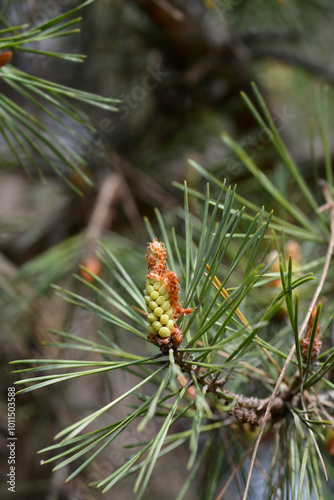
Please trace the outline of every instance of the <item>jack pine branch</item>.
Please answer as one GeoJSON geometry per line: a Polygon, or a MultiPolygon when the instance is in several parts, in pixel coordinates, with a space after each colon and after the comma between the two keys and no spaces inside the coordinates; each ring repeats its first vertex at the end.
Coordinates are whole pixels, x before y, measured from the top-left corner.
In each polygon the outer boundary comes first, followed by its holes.
{"type": "Polygon", "coordinates": [[[67,173],[73,171],[88,185],[92,183],[81,167],[87,164],[84,155],[78,153],[78,146],[87,145],[88,139],[84,134],[75,130],[79,124],[90,132],[95,130],[89,119],[79,108],[71,104],[69,100],[74,100],[110,111],[117,111],[116,104],[120,101],[107,97],[103,97],[49,81],[21,71],[9,64],[14,51],[30,52],[34,54],[55,57],[73,62],[83,62],[85,56],[74,54],[64,54],[38,50],[23,45],[48,40],[79,32],[79,28],[72,31],[71,26],[79,22],[81,18],[66,20],[79,10],[95,1],[89,0],[79,6],[49,20],[36,27],[23,31],[19,26],[14,32],[10,28],[0,31],[0,49],[10,49],[0,55],[0,78],[13,89],[40,111],[41,119],[35,119],[32,113],[25,112],[24,106],[17,106],[13,100],[2,93],[0,101],[0,114],[2,121],[0,130],[12,154],[30,179],[33,177],[28,167],[29,163],[34,169],[39,177],[44,177],[36,159],[42,159],[46,165],[50,167],[60,179],[80,195],[80,190],[70,179],[67,173]],[[51,118],[53,127],[44,125],[45,118],[51,118]],[[64,133],[72,137],[70,144],[62,138],[64,133]]]}
{"type": "MultiPolygon", "coordinates": [[[[39,377],[24,380],[19,383],[36,383],[21,392],[93,373],[102,373],[120,368],[140,377],[141,382],[121,397],[60,433],[58,437],[66,436],[66,443],[70,448],[64,462],[69,463],[96,446],[100,448],[83,463],[88,463],[117,436],[119,432],[137,417],[147,421],[154,416],[166,419],[170,414],[174,420],[182,417],[192,419],[193,425],[187,436],[191,449],[189,464],[195,465],[199,434],[209,428],[200,422],[206,417],[209,426],[234,421],[262,428],[265,417],[273,425],[285,421],[284,416],[289,412],[309,430],[317,424],[327,425],[330,420],[326,414],[324,392],[319,406],[317,394],[305,395],[308,410],[318,405],[319,411],[303,415],[300,396],[301,377],[288,378],[270,354],[277,354],[285,360],[286,355],[275,346],[265,342],[258,334],[261,328],[268,324],[269,312],[276,303],[289,296],[291,291],[311,279],[308,275],[297,277],[293,282],[291,269],[285,270],[281,276],[283,288],[257,322],[250,322],[240,311],[240,304],[271,266],[268,262],[262,269],[255,267],[255,257],[259,250],[258,242],[263,238],[269,224],[258,217],[252,222],[231,262],[226,276],[231,278],[244,258],[251,256],[253,271],[245,264],[248,274],[232,291],[227,287],[226,279],[221,283],[215,275],[237,228],[232,223],[242,220],[227,202],[228,195],[224,203],[217,203],[213,211],[221,222],[210,221],[209,212],[202,223],[209,224],[210,230],[206,232],[188,211],[184,221],[198,229],[202,239],[200,247],[194,245],[194,231],[188,230],[188,242],[173,240],[177,255],[181,256],[180,249],[185,246],[192,254],[189,264],[188,290],[193,292],[185,296],[191,298],[185,309],[180,303],[180,284],[175,261],[175,272],[167,269],[167,247],[153,237],[146,254],[148,266],[147,281],[143,297],[131,276],[107,247],[103,248],[104,255],[101,259],[127,294],[126,298],[94,272],[90,272],[90,280],[78,278],[108,304],[126,316],[126,320],[80,295],[57,288],[63,297],[71,303],[85,308],[116,326],[136,335],[144,342],[145,336],[142,332],[146,325],[149,340],[160,349],[157,355],[145,358],[121,350],[104,335],[108,348],[69,334],[57,332],[71,343],[65,344],[54,344],[62,348],[68,347],[101,353],[108,360],[101,364],[75,363],[67,359],[58,364],[46,359],[44,369],[74,368],[79,370],[65,374],[39,377]],[[90,434],[83,435],[82,448],[77,448],[80,431],[109,409],[139,388],[148,381],[157,385],[157,394],[148,400],[142,395],[141,400],[148,403],[112,429],[103,431],[93,440],[90,434]],[[281,382],[275,397],[252,397],[247,386],[239,382],[233,387],[227,389],[229,383],[252,370],[252,364],[243,360],[248,353],[256,354],[258,350],[266,355],[262,359],[264,370],[257,369],[261,376],[261,386],[274,387],[273,370],[281,371],[281,382]],[[180,395],[181,391],[191,402],[185,406],[169,404],[168,398],[180,395]],[[214,357],[226,344],[228,348],[223,363],[214,361],[214,357]],[[187,328],[187,343],[183,349],[180,344],[187,328]],[[192,322],[190,329],[188,320],[179,321],[185,313],[192,322]],[[120,361],[107,361],[114,356],[124,358],[120,361]],[[129,308],[129,298],[137,304],[129,308]],[[171,391],[165,396],[164,390],[171,391]]],[[[165,431],[168,427],[164,426],[162,431],[124,466],[100,483],[100,487],[108,489],[121,478],[141,469],[138,492],[147,484],[154,462],[168,450],[172,451],[173,447],[162,449],[162,443],[169,444],[165,431]],[[146,451],[148,456],[140,461],[146,451]]],[[[310,384],[331,366],[331,356],[306,380],[310,384]]],[[[28,369],[29,373],[43,369],[43,359],[36,368],[28,369]]],[[[81,464],[72,477],[82,469],[81,464]]],[[[26,360],[27,364],[32,364],[35,360],[26,360]]],[[[60,448],[61,442],[52,449],[60,448]]]]}
{"type": "MultiPolygon", "coordinates": [[[[308,310],[299,332],[299,338],[300,340],[308,323],[315,305],[318,299],[323,287],[328,271],[334,248],[334,204],[330,198],[330,194],[326,184],[325,186],[324,192],[326,199],[326,201],[329,205],[330,223],[330,237],[325,261],[319,283],[312,299],[308,310]]],[[[290,351],[287,359],[283,367],[267,406],[263,419],[258,437],[254,447],[249,471],[246,484],[243,500],[247,499],[252,474],[258,449],[262,438],[265,426],[270,416],[270,412],[280,388],[284,376],[288,368],[296,348],[296,344],[294,344],[290,351]]]]}
{"type": "MultiPolygon", "coordinates": [[[[178,302],[179,284],[175,273],[167,270],[166,257],[166,249],[163,243],[153,240],[148,246],[146,257],[150,271],[147,275],[152,282],[146,286],[145,293],[150,295],[145,295],[145,299],[148,306],[148,319],[152,326],[158,323],[156,328],[149,327],[149,340],[160,347],[162,354],[166,355],[171,350],[173,351],[175,362],[181,369],[181,371],[196,379],[197,383],[204,387],[206,392],[213,393],[220,399],[224,399],[228,403],[224,410],[229,412],[243,422],[260,425],[266,408],[270,398],[265,398],[261,400],[257,398],[249,398],[239,394],[235,394],[224,389],[227,379],[218,379],[218,372],[210,376],[211,370],[201,370],[200,365],[193,361],[193,356],[179,351],[178,348],[182,340],[182,331],[172,323],[169,329],[162,325],[165,324],[163,307],[167,302],[166,311],[173,304],[175,312],[171,311],[171,317],[177,318],[182,314],[192,314],[193,309],[182,309],[178,302]],[[165,297],[166,290],[165,283],[169,292],[165,297]],[[156,303],[161,298],[161,306],[156,303]],[[171,279],[173,284],[167,281],[171,279]],[[162,290],[160,294],[158,289],[162,290]]],[[[271,416],[276,416],[285,412],[285,401],[290,399],[291,395],[290,391],[285,390],[276,398],[271,407],[271,416]]],[[[223,298],[231,304],[232,300],[217,278],[213,277],[212,282],[223,298]]],[[[235,312],[249,332],[255,336],[256,332],[252,328],[246,319],[237,307],[235,312]]],[[[280,374],[281,370],[267,352],[266,353],[280,374]]],[[[166,323],[170,318],[166,316],[166,323]]],[[[205,269],[210,270],[207,264],[205,269]]]]}

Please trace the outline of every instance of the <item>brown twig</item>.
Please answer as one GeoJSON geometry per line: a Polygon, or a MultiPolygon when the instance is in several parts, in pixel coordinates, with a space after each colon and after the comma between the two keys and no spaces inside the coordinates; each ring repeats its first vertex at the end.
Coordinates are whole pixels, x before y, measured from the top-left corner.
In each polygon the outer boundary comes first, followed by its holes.
{"type": "Polygon", "coordinates": [[[171,4],[166,0],[151,0],[169,15],[169,16],[175,20],[175,21],[180,22],[184,21],[185,17],[184,13],[171,4]]]}
{"type": "Polygon", "coordinates": [[[144,227],[143,219],[139,211],[133,195],[125,179],[123,179],[123,187],[122,200],[121,200],[124,212],[128,218],[129,221],[134,231],[144,227]]]}
{"type": "Polygon", "coordinates": [[[90,247],[94,247],[103,230],[110,222],[111,215],[110,210],[111,204],[117,203],[123,191],[123,181],[121,176],[117,173],[111,173],[103,180],[95,206],[93,212],[89,221],[86,236],[86,244],[90,247]]]}
{"type": "Polygon", "coordinates": [[[148,200],[152,203],[167,206],[175,206],[178,202],[178,200],[167,192],[156,182],[149,176],[135,168],[129,161],[114,150],[108,150],[108,159],[113,168],[128,182],[132,189],[136,189],[136,194],[146,201],[148,200]]]}
{"type": "MultiPolygon", "coordinates": [[[[234,463],[232,454],[230,444],[227,438],[224,428],[221,428],[221,433],[228,459],[231,470],[235,470],[236,468],[235,464],[234,463]]],[[[237,475],[235,475],[235,481],[239,494],[240,498],[242,498],[242,491],[240,481],[237,475]]]]}
{"type": "Polygon", "coordinates": [[[216,498],[216,500],[221,500],[223,497],[230,483],[233,479],[236,474],[245,461],[252,452],[254,446],[250,447],[252,448],[249,448],[242,458],[232,471],[231,473],[225,482],[224,486],[223,487],[216,498]]]}

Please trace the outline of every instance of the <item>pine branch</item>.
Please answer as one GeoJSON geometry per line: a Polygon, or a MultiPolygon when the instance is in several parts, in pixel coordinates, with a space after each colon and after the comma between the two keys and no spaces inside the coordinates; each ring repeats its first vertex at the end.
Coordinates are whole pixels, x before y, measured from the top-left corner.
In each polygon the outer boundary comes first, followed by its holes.
{"type": "MultiPolygon", "coordinates": [[[[270,412],[280,388],[284,376],[288,368],[296,348],[296,344],[294,344],[289,353],[286,361],[283,367],[272,394],[269,400],[257,440],[255,444],[252,456],[244,494],[243,500],[247,499],[252,474],[258,449],[262,438],[265,426],[269,418],[270,412]]],[[[319,298],[321,292],[327,275],[334,248],[334,206],[330,204],[330,216],[331,236],[328,245],[325,262],[318,286],[314,294],[302,325],[299,332],[299,339],[301,339],[314,307],[319,298]]],[[[326,187],[324,191],[327,203],[328,203],[329,194],[326,187]]]]}
{"type": "Polygon", "coordinates": [[[90,132],[94,130],[89,120],[78,107],[72,105],[70,101],[74,100],[110,111],[117,111],[116,104],[120,101],[108,97],[106,98],[62,85],[40,78],[19,70],[9,64],[13,51],[29,52],[37,56],[41,55],[76,62],[83,62],[85,56],[76,54],[64,54],[34,49],[30,46],[35,42],[39,43],[80,32],[80,29],[68,29],[82,20],[79,18],[67,20],[79,10],[95,1],[89,0],[76,7],[34,28],[14,27],[0,31],[0,49],[12,49],[0,55],[0,78],[12,89],[24,98],[28,105],[32,105],[41,117],[36,119],[31,112],[25,111],[24,106],[16,104],[14,100],[2,93],[0,101],[0,114],[2,121],[0,130],[13,156],[25,171],[30,180],[34,177],[26,164],[30,164],[38,177],[43,179],[42,170],[39,164],[44,162],[66,184],[79,194],[83,194],[69,178],[68,172],[74,171],[86,184],[91,185],[91,181],[82,168],[86,163],[85,157],[77,152],[78,146],[87,145],[88,141],[82,131],[78,133],[75,129],[79,126],[90,132]],[[64,133],[72,139],[71,146],[64,140],[64,133]],[[46,119],[51,119],[52,125],[46,126],[46,119]]]}

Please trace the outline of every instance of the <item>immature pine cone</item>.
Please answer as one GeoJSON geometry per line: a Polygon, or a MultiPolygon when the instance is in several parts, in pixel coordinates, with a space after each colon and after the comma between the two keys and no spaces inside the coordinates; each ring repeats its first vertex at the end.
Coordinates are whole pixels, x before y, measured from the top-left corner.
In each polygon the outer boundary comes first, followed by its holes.
{"type": "Polygon", "coordinates": [[[149,271],[146,275],[146,287],[144,291],[145,300],[147,308],[147,319],[149,323],[147,328],[149,333],[148,337],[151,342],[159,345],[171,343],[175,348],[182,343],[182,333],[179,328],[175,323],[179,316],[191,314],[193,308],[183,309],[179,302],[180,283],[175,273],[167,269],[166,256],[166,249],[164,244],[155,239],[147,245],[146,259],[149,267],[149,271]]]}

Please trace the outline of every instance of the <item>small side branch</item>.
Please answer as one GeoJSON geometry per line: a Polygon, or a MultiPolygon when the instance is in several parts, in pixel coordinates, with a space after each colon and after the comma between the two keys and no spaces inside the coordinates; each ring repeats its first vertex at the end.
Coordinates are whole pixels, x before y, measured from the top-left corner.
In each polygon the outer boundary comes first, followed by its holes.
{"type": "MultiPolygon", "coordinates": [[[[318,286],[311,301],[310,305],[300,330],[299,333],[299,339],[301,339],[314,307],[318,300],[326,278],[334,248],[334,208],[333,204],[330,204],[331,200],[327,185],[323,184],[324,195],[326,199],[326,203],[329,204],[330,222],[331,235],[322,272],[318,286]]],[[[291,361],[295,351],[295,343],[291,349],[276,384],[272,394],[269,400],[260,430],[257,440],[254,446],[251,462],[244,494],[243,500],[247,499],[252,474],[258,449],[262,438],[265,426],[269,419],[272,406],[278,393],[285,374],[291,361]]]]}
{"type": "Polygon", "coordinates": [[[86,243],[93,248],[100,237],[102,231],[110,222],[110,208],[112,204],[116,204],[123,192],[123,178],[117,173],[112,173],[105,178],[102,184],[93,212],[89,221],[86,237],[86,243]]]}

